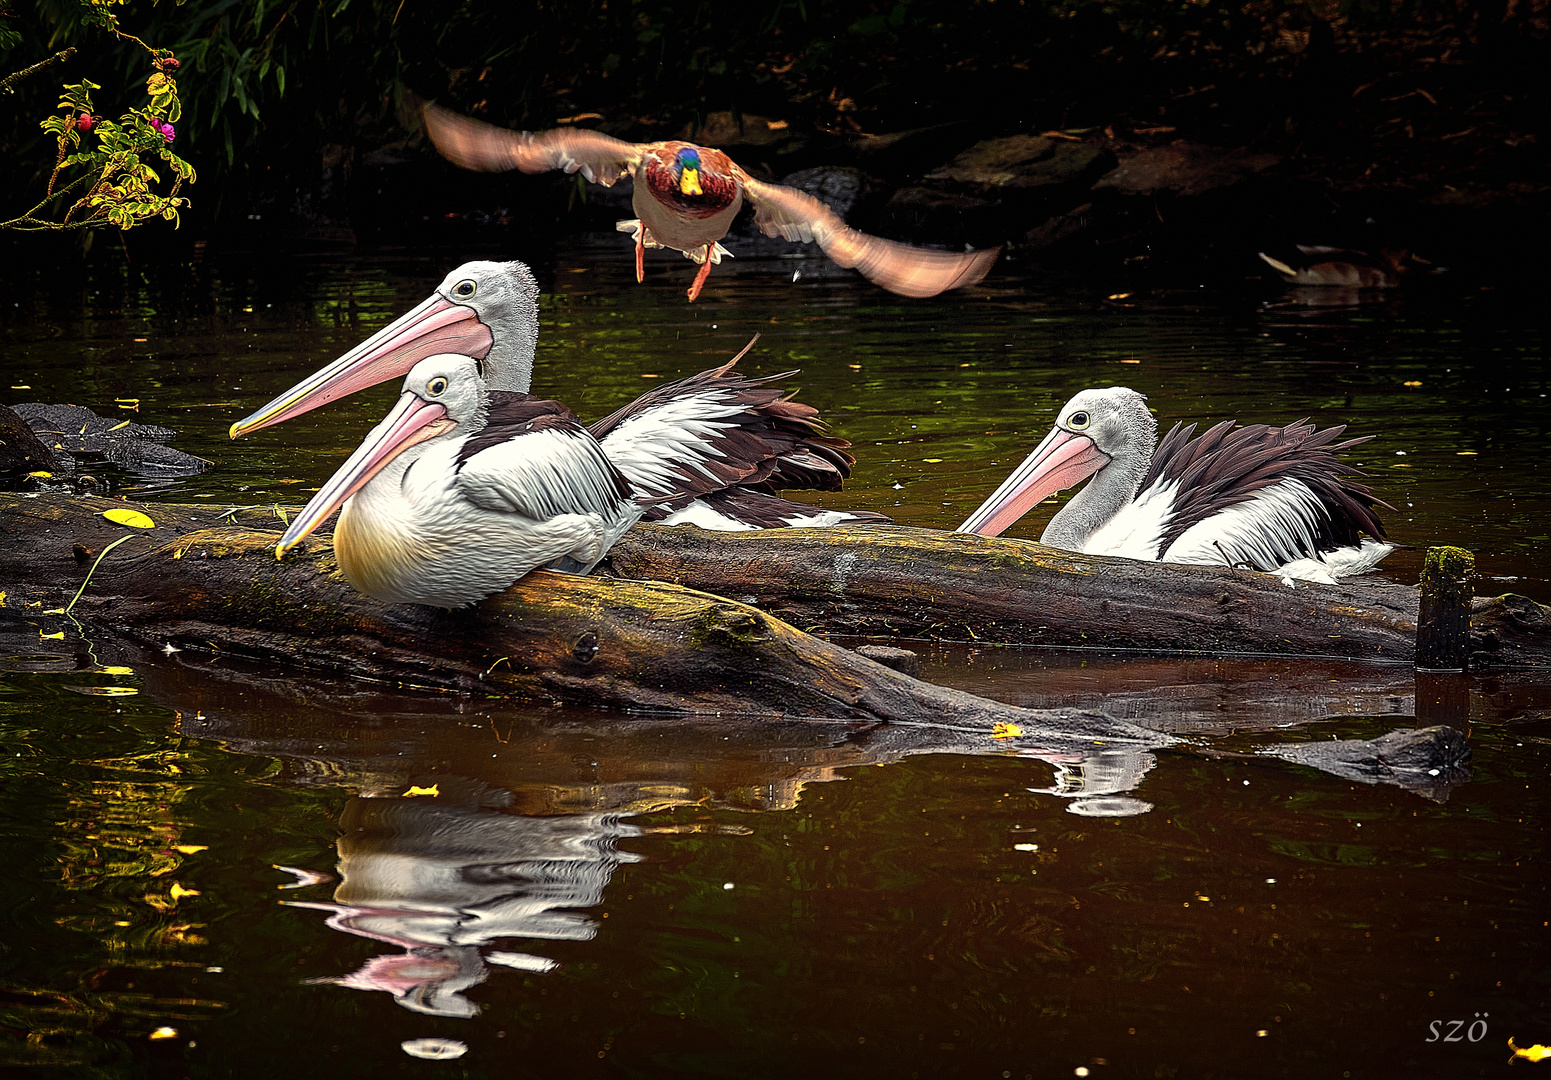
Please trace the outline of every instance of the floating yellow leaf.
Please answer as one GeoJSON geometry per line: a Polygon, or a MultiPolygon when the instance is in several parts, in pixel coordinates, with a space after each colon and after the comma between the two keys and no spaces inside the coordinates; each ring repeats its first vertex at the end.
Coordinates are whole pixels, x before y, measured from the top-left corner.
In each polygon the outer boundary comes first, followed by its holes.
{"type": "Polygon", "coordinates": [[[1105,298],[1109,300],[1120,300],[1128,298],[1133,294],[1129,292],[1119,292],[1121,293],[1111,294],[1105,298]]]}
{"type": "Polygon", "coordinates": [[[169,892],[170,897],[174,900],[177,900],[184,896],[196,896],[200,895],[200,891],[184,888],[179,882],[174,882],[169,892]]]}
{"type": "Polygon", "coordinates": [[[149,1038],[153,1040],[158,1040],[175,1038],[179,1035],[177,1029],[170,1026],[163,1026],[156,1029],[150,1033],[149,1038]]]}
{"type": "Polygon", "coordinates": [[[44,640],[61,640],[65,637],[63,631],[58,632],[51,634],[40,632],[40,638],[44,640]]]}
{"type": "Polygon", "coordinates": [[[1478,452],[1474,451],[1470,451],[1460,451],[1456,452],[1457,456],[1477,456],[1478,452]]]}
{"type": "Polygon", "coordinates": [[[1521,1048],[1515,1045],[1512,1036],[1508,1041],[1509,1048],[1513,1050],[1515,1059],[1521,1057],[1533,1062],[1537,1062],[1551,1058],[1551,1046],[1537,1044],[1527,1047],[1521,1048]]]}
{"type": "Polygon", "coordinates": [[[109,686],[66,686],[67,689],[89,696],[102,696],[106,697],[123,696],[134,696],[140,693],[138,689],[131,687],[109,686]]]}
{"type": "Polygon", "coordinates": [[[14,385],[10,388],[13,390],[29,390],[33,388],[27,384],[21,385],[14,385]]]}
{"type": "Polygon", "coordinates": [[[941,463],[944,459],[936,458],[929,458],[925,459],[921,459],[926,463],[941,463]]]}
{"type": "Polygon", "coordinates": [[[173,849],[185,855],[191,855],[208,849],[208,845],[201,845],[188,844],[184,845],[175,845],[173,849]]]}
{"type": "Polygon", "coordinates": [[[66,609],[61,607],[61,608],[48,609],[43,612],[43,614],[66,614],[66,609]]]}
{"type": "Polygon", "coordinates": [[[155,527],[152,519],[141,512],[125,508],[115,508],[103,512],[102,516],[108,520],[129,527],[147,529],[155,527]]]}
{"type": "Polygon", "coordinates": [[[1403,383],[1404,386],[1409,387],[1419,387],[1424,384],[1418,380],[1408,380],[1403,383]]]}
{"type": "Polygon", "coordinates": [[[36,470],[26,474],[30,478],[48,479],[53,477],[52,472],[44,470],[36,470]]]}
{"type": "Polygon", "coordinates": [[[97,669],[98,673],[117,675],[132,675],[135,673],[133,668],[122,666],[104,666],[97,669]]]}
{"type": "Polygon", "coordinates": [[[429,787],[412,786],[404,793],[404,797],[428,796],[433,797],[439,796],[439,785],[435,784],[429,787]]]}
{"type": "Polygon", "coordinates": [[[1014,738],[1022,735],[1023,731],[1020,727],[1014,724],[1002,722],[998,722],[993,726],[991,737],[997,739],[1014,738]]]}

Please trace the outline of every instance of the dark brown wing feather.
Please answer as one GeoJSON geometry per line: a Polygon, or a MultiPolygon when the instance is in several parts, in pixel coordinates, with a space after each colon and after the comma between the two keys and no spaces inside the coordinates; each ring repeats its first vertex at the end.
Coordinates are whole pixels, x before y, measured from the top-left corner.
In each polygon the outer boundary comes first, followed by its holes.
{"type": "Polygon", "coordinates": [[[876,284],[898,294],[913,297],[930,297],[951,289],[972,285],[983,279],[998,256],[1000,248],[962,253],[929,250],[878,238],[853,229],[820,200],[794,188],[757,181],[739,171],[747,201],[756,208],[755,223],[767,236],[818,243],[827,256],[842,267],[854,268],[876,284]]]}
{"type": "MultiPolygon", "coordinates": [[[[484,428],[460,447],[455,468],[460,471],[468,461],[481,452],[523,435],[550,430],[559,430],[587,439],[593,438],[580,420],[562,403],[511,391],[489,390],[487,394],[488,419],[484,428]]],[[[628,500],[632,498],[630,486],[617,470],[611,470],[611,479],[619,499],[628,500]]]]}
{"type": "Polygon", "coordinates": [[[1300,480],[1310,489],[1322,510],[1321,520],[1310,523],[1316,539],[1316,551],[1288,553],[1296,558],[1358,544],[1363,533],[1382,541],[1386,534],[1374,508],[1394,509],[1374,496],[1368,487],[1345,478],[1367,475],[1340,460],[1341,453],[1372,438],[1364,437],[1335,442],[1345,430],[1344,425],[1318,430],[1304,419],[1281,428],[1258,424],[1235,429],[1232,422],[1219,423],[1197,438],[1191,438],[1196,426],[1176,424],[1155,450],[1149,471],[1138,489],[1140,493],[1161,482],[1177,483],[1173,513],[1158,551],[1163,552],[1193,526],[1285,480],[1300,480]]]}
{"type": "Polygon", "coordinates": [[[561,169],[568,173],[580,171],[586,179],[608,186],[633,168],[640,157],[640,147],[587,129],[554,130],[538,133],[514,131],[462,116],[427,102],[422,108],[422,116],[432,141],[443,156],[463,168],[478,171],[505,171],[517,169],[529,174],[561,169]]]}
{"type": "Polygon", "coordinates": [[[716,432],[702,436],[693,461],[669,462],[673,475],[673,496],[664,505],[671,511],[709,493],[732,487],[768,492],[787,489],[839,490],[854,463],[848,441],[825,434],[827,428],[813,407],[797,402],[770,383],[790,376],[794,371],[761,378],[747,378],[731,371],[738,356],[728,363],[652,391],[588,427],[628,476],[632,469],[606,441],[613,435],[622,439],[628,421],[697,397],[712,404],[718,413],[728,406],[737,409],[733,415],[715,417],[716,432]]]}

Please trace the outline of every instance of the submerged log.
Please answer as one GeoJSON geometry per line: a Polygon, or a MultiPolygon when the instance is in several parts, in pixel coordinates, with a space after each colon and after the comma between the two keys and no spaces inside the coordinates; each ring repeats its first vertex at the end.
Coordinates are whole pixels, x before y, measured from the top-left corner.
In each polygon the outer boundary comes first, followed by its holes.
{"type": "Polygon", "coordinates": [[[449,612],[412,605],[385,605],[355,592],[338,573],[329,537],[313,538],[300,554],[276,561],[281,510],[249,508],[246,513],[166,504],[136,506],[156,523],[142,532],[106,520],[101,512],[127,503],[51,496],[0,496],[0,591],[7,606],[38,620],[40,634],[64,633],[70,627],[63,609],[79,589],[72,616],[81,622],[183,649],[333,673],[395,685],[642,711],[826,718],[970,728],[986,736],[997,723],[1022,729],[1001,744],[1013,749],[1078,750],[1103,742],[1138,747],[1167,745],[1172,738],[1086,710],[1024,710],[917,680],[796,629],[749,606],[672,584],[537,573],[471,609],[449,612]]]}
{"type": "MultiPolygon", "coordinates": [[[[692,528],[636,528],[613,549],[608,561],[617,573],[715,590],[765,609],[801,627],[836,634],[1159,651],[1320,655],[1410,662],[1415,652],[1419,590],[1386,582],[1322,585],[1232,568],[1183,566],[1076,554],[1025,541],[901,527],[853,526],[716,535],[692,528]]],[[[1484,670],[1551,664],[1551,620],[1545,607],[1523,597],[1477,598],[1471,618],[1471,669],[1484,670]]]]}

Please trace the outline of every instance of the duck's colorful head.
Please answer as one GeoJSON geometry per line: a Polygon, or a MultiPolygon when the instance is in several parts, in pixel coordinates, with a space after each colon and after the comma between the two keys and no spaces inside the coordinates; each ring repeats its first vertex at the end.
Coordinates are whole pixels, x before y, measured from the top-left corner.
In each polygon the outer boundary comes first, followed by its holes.
{"type": "Polygon", "coordinates": [[[700,161],[699,151],[691,146],[679,150],[678,159],[680,171],[679,189],[681,194],[698,196],[703,194],[699,179],[700,161]]]}

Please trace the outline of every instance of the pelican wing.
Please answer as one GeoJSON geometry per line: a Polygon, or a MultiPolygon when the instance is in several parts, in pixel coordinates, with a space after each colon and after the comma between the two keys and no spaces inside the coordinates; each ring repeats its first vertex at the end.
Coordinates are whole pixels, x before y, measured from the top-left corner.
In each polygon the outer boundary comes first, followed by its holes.
{"type": "Polygon", "coordinates": [[[428,133],[442,156],[467,170],[499,172],[515,169],[532,174],[560,169],[570,174],[580,171],[587,180],[609,186],[640,162],[640,147],[588,129],[558,129],[537,133],[514,131],[465,117],[427,102],[421,109],[428,133]]]}
{"type": "Polygon", "coordinates": [[[767,236],[817,243],[827,256],[842,267],[854,268],[876,284],[895,293],[912,297],[929,297],[951,289],[972,285],[983,279],[998,256],[1000,248],[961,253],[925,249],[868,235],[852,228],[820,200],[791,187],[760,182],[739,171],[746,199],[756,208],[755,223],[767,236]]]}
{"type": "Polygon", "coordinates": [[[609,457],[640,495],[657,500],[648,511],[649,520],[665,516],[701,496],[731,488],[771,491],[787,488],[839,489],[855,461],[845,450],[849,442],[825,434],[826,428],[815,410],[767,384],[795,373],[791,372],[749,379],[730,370],[743,353],[726,364],[657,389],[588,427],[609,457]]]}
{"type": "Polygon", "coordinates": [[[1176,544],[1188,549],[1195,526],[1217,523],[1207,542],[1220,557],[1270,570],[1291,560],[1358,545],[1363,533],[1382,541],[1386,533],[1374,507],[1391,508],[1362,484],[1347,478],[1366,474],[1342,461],[1341,453],[1369,440],[1369,436],[1339,441],[1344,425],[1319,430],[1302,419],[1279,429],[1259,423],[1236,429],[1230,421],[1221,423],[1193,439],[1194,425],[1176,425],[1159,444],[1140,491],[1166,486],[1176,492],[1172,512],[1158,549],[1173,561],[1189,561],[1173,551],[1176,544]]]}
{"type": "Polygon", "coordinates": [[[597,442],[565,407],[555,402],[532,399],[526,395],[491,391],[490,420],[485,429],[465,443],[458,455],[457,485],[461,495],[486,510],[518,514],[541,521],[565,514],[597,514],[607,522],[618,517],[632,505],[631,488],[604,455],[597,442]]]}

